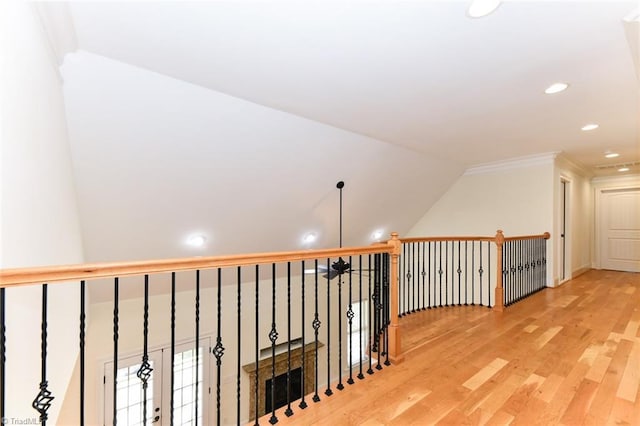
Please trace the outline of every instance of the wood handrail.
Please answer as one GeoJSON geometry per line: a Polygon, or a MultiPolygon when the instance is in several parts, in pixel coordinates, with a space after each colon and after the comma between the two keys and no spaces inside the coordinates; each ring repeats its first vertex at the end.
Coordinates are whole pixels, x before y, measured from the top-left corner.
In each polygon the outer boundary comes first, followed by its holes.
{"type": "Polygon", "coordinates": [[[391,254],[393,248],[387,245],[369,245],[371,246],[312,250],[265,253],[204,257],[125,262],[99,263],[24,268],[6,269],[0,270],[0,287],[11,287],[24,285],[84,280],[91,279],[183,271],[190,270],[253,265],[338,257],[342,256],[385,253],[391,254]]]}
{"type": "Polygon", "coordinates": [[[427,242],[452,241],[494,241],[496,237],[476,236],[441,236],[437,237],[411,237],[401,238],[398,240],[402,243],[427,242]]]}
{"type": "MultiPolygon", "coordinates": [[[[438,237],[407,237],[399,239],[401,243],[428,242],[451,241],[485,241],[496,242],[496,236],[489,237],[487,236],[440,236],[438,237]]],[[[550,239],[550,234],[547,231],[543,234],[531,235],[504,237],[505,241],[523,240],[546,239],[550,239]]]]}
{"type": "Polygon", "coordinates": [[[549,239],[550,237],[550,233],[548,232],[543,233],[545,234],[532,235],[522,236],[504,237],[505,241],[524,240],[545,239],[549,239]]]}

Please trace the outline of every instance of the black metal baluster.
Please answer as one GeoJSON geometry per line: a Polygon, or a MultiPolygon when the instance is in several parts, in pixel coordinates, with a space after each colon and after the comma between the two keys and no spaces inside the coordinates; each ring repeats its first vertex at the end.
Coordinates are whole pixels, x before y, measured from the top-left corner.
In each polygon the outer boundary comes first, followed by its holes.
{"type": "Polygon", "coordinates": [[[422,310],[426,310],[426,296],[425,291],[426,293],[426,276],[427,272],[425,271],[426,259],[426,253],[425,242],[422,242],[422,267],[421,271],[422,283],[422,310]]]}
{"type": "MultiPolygon", "coordinates": [[[[331,274],[327,273],[326,284],[327,282],[327,388],[325,391],[325,395],[330,396],[333,394],[331,387],[331,381],[330,356],[331,352],[330,348],[331,344],[330,333],[330,320],[331,316],[330,303],[330,292],[331,288],[330,283],[330,275],[331,274]]],[[[327,259],[327,271],[331,271],[330,266],[330,259],[327,259]]]]}
{"type": "Polygon", "coordinates": [[[306,326],[305,319],[305,262],[306,261],[302,260],[301,265],[301,298],[302,308],[301,312],[302,336],[301,335],[302,340],[301,367],[301,394],[302,396],[301,401],[298,406],[302,409],[304,409],[308,406],[305,400],[305,385],[306,357],[306,349],[305,330],[306,326]]]}
{"type": "Polygon", "coordinates": [[[492,305],[491,304],[491,248],[490,244],[491,244],[488,240],[487,243],[487,285],[488,301],[488,305],[489,309],[492,305]]]}
{"type": "Polygon", "coordinates": [[[144,275],[144,295],[143,318],[143,353],[141,365],[135,375],[142,381],[143,397],[143,424],[146,425],[148,420],[147,415],[148,409],[147,405],[148,389],[148,383],[153,370],[149,362],[148,351],[148,334],[149,302],[149,275],[144,275]]]}
{"type": "Polygon", "coordinates": [[[275,352],[276,342],[278,335],[276,328],[276,265],[274,262],[272,265],[272,320],[271,329],[269,335],[269,339],[271,343],[271,349],[272,355],[271,359],[272,363],[271,388],[271,401],[272,413],[269,421],[271,425],[278,422],[278,419],[275,414],[276,407],[275,392],[275,352]]]}
{"type": "Polygon", "coordinates": [[[416,288],[417,286],[417,311],[420,311],[420,274],[419,276],[418,272],[420,269],[420,244],[418,241],[417,246],[417,257],[415,261],[417,265],[417,267],[413,269],[416,276],[417,282],[416,288]]]}
{"type": "Polygon", "coordinates": [[[200,356],[199,358],[200,338],[200,271],[196,269],[196,284],[195,307],[195,372],[195,386],[194,423],[196,426],[198,425],[199,403],[199,364],[200,356]]]}
{"type": "Polygon", "coordinates": [[[261,414],[259,411],[259,388],[260,384],[259,379],[259,322],[260,315],[259,304],[259,265],[255,265],[255,379],[254,386],[255,390],[254,399],[255,406],[254,407],[254,425],[258,426],[259,422],[258,420],[261,414]]]}
{"type": "MultiPolygon", "coordinates": [[[[80,330],[79,337],[80,359],[80,411],[79,422],[81,426],[84,426],[85,422],[85,341],[86,317],[86,309],[85,305],[86,297],[86,284],[84,280],[80,280],[80,330]]],[[[2,307],[2,314],[4,317],[4,305],[1,301],[2,307]]],[[[2,386],[1,392],[4,398],[4,386],[2,386]]],[[[0,415],[0,420],[4,418],[4,411],[0,415]]],[[[3,318],[0,322],[2,323],[2,327],[4,327],[4,322],[3,318]]],[[[1,337],[4,338],[4,332],[1,337]]],[[[2,376],[4,376],[4,372],[2,372],[2,376]]]]}
{"type": "MultiPolygon", "coordinates": [[[[348,384],[354,384],[353,375],[353,364],[352,366],[353,350],[352,339],[351,337],[353,332],[352,323],[353,318],[355,314],[352,308],[352,269],[349,269],[349,301],[348,308],[346,314],[348,321],[348,325],[349,331],[348,336],[349,352],[348,350],[349,357],[348,361],[349,367],[349,377],[347,380],[348,384]]],[[[350,255],[349,260],[349,264],[352,264],[352,258],[350,255]]]]}
{"type": "Polygon", "coordinates": [[[449,306],[448,289],[448,282],[449,284],[448,277],[449,279],[448,272],[448,260],[449,262],[448,254],[448,250],[449,242],[445,240],[445,269],[444,267],[445,275],[445,306],[449,306]]]}
{"type": "Polygon", "coordinates": [[[518,296],[517,300],[521,300],[523,295],[524,291],[522,287],[522,276],[524,268],[522,264],[522,258],[523,254],[522,245],[522,240],[519,240],[518,243],[518,275],[517,279],[518,285],[518,296]]]}
{"type": "MultiPolygon", "coordinates": [[[[287,261],[287,340],[287,377],[286,375],[287,409],[285,410],[285,414],[288,418],[294,414],[291,408],[291,335],[291,263],[287,261]]],[[[304,346],[302,350],[304,351],[304,346]]]]}
{"type": "MultiPolygon", "coordinates": [[[[367,374],[371,375],[374,373],[372,367],[372,357],[373,335],[372,328],[373,310],[374,312],[373,306],[372,281],[372,273],[375,273],[375,265],[374,270],[369,272],[368,281],[368,298],[367,313],[368,317],[367,321],[368,331],[368,367],[367,374]]],[[[368,261],[369,269],[371,269],[372,261],[371,253],[368,256],[368,261]]]]}
{"type": "Polygon", "coordinates": [[[468,307],[468,278],[469,274],[468,263],[468,241],[465,241],[465,260],[464,264],[465,270],[464,268],[465,276],[465,301],[464,305],[468,307]]]}
{"type": "Polygon", "coordinates": [[[237,355],[237,364],[236,368],[237,372],[236,377],[236,408],[237,423],[240,424],[241,416],[241,376],[242,372],[241,367],[241,351],[242,347],[241,342],[242,342],[241,335],[241,289],[242,285],[241,274],[241,268],[239,265],[237,268],[237,340],[238,344],[237,355]]]}
{"type": "MultiPolygon", "coordinates": [[[[48,285],[43,283],[42,288],[42,310],[41,333],[41,380],[38,394],[32,403],[32,406],[40,415],[39,419],[41,424],[46,426],[48,415],[47,411],[49,409],[54,398],[48,389],[47,372],[47,310],[48,302],[47,297],[48,285]]],[[[4,417],[1,419],[4,424],[7,419],[4,417]]]]}
{"type": "Polygon", "coordinates": [[[458,266],[457,270],[458,278],[458,306],[462,305],[461,304],[461,276],[462,272],[461,265],[461,241],[458,241],[458,266]]]}
{"type": "Polygon", "coordinates": [[[415,312],[416,310],[416,252],[416,243],[411,243],[411,268],[413,271],[413,275],[411,278],[411,312],[415,312]]]}
{"type": "Polygon", "coordinates": [[[113,387],[112,391],[113,397],[113,422],[114,426],[117,424],[117,384],[118,362],[119,314],[119,279],[117,276],[114,280],[114,299],[113,322],[113,339],[114,343],[113,348],[114,368],[113,375],[113,387]]]}
{"type": "Polygon", "coordinates": [[[403,295],[405,286],[409,284],[407,282],[408,280],[407,275],[411,272],[404,272],[408,270],[407,269],[406,265],[408,262],[407,251],[407,247],[408,243],[403,243],[402,246],[403,254],[402,252],[401,263],[400,262],[402,269],[401,274],[401,282],[399,286],[399,315],[402,316],[406,315],[407,310],[404,305],[404,297],[403,295]]]}
{"type": "MultiPolygon", "coordinates": [[[[427,269],[428,283],[428,304],[426,308],[431,309],[432,306],[431,301],[432,288],[431,269],[431,243],[429,240],[428,245],[428,265],[427,269]]],[[[435,251],[435,244],[434,246],[434,253],[435,251]]],[[[434,284],[435,286],[435,282],[434,280],[434,284]]],[[[435,265],[434,268],[435,270],[435,265]]],[[[434,296],[435,298],[435,293],[434,296]]]]}
{"type": "Polygon", "coordinates": [[[337,311],[338,321],[338,379],[339,377],[338,383],[336,387],[339,390],[343,390],[344,386],[342,382],[342,372],[343,368],[342,359],[342,298],[342,292],[343,274],[340,272],[338,276],[338,307],[337,311]]]}
{"type": "Polygon", "coordinates": [[[319,319],[318,306],[318,268],[319,264],[317,259],[315,259],[314,262],[314,318],[312,322],[312,326],[314,330],[315,355],[314,388],[314,395],[312,399],[315,402],[319,402],[320,398],[318,392],[318,384],[319,380],[318,371],[318,364],[319,360],[318,353],[318,348],[319,344],[318,337],[319,330],[321,323],[319,319]]]}
{"type": "Polygon", "coordinates": [[[375,292],[376,296],[375,300],[376,308],[375,336],[377,356],[377,364],[375,368],[378,370],[382,369],[381,361],[383,349],[383,342],[381,342],[381,332],[383,324],[382,303],[382,263],[380,254],[376,254],[374,255],[376,266],[376,276],[374,284],[375,292]]]}
{"type": "Polygon", "coordinates": [[[440,241],[439,244],[439,267],[438,271],[439,277],[439,307],[442,307],[442,277],[443,273],[442,266],[442,241],[440,241]]]}
{"type": "Polygon", "coordinates": [[[216,359],[216,425],[221,426],[221,369],[222,359],[225,349],[222,343],[221,328],[221,302],[222,272],[221,268],[217,268],[217,324],[216,343],[212,351],[213,354],[216,359]]]}
{"type": "Polygon", "coordinates": [[[359,299],[359,333],[358,337],[359,347],[359,372],[357,378],[361,380],[364,379],[363,368],[362,364],[363,358],[363,336],[362,338],[363,330],[363,314],[362,309],[363,305],[362,292],[362,255],[359,255],[359,299]]]}
{"type": "Polygon", "coordinates": [[[170,381],[170,424],[173,426],[174,422],[174,402],[175,380],[175,342],[176,334],[175,330],[176,322],[176,302],[175,298],[176,294],[176,273],[172,271],[171,278],[171,325],[170,324],[171,332],[171,345],[170,364],[171,368],[170,381]]]}
{"type": "Polygon", "coordinates": [[[389,356],[389,349],[388,351],[389,341],[388,328],[390,321],[390,301],[389,270],[389,255],[385,253],[382,255],[383,259],[383,277],[384,301],[383,305],[384,317],[384,350],[385,360],[384,364],[388,366],[390,365],[389,356]]]}
{"type": "Polygon", "coordinates": [[[0,288],[0,420],[5,418],[5,398],[6,382],[5,378],[6,370],[6,316],[5,312],[6,308],[6,297],[5,288],[0,288]]]}
{"type": "Polygon", "coordinates": [[[472,278],[471,287],[472,291],[471,304],[472,306],[475,305],[475,244],[476,246],[475,241],[472,241],[472,257],[471,255],[472,263],[471,268],[472,274],[472,278]]]}
{"type": "Polygon", "coordinates": [[[481,307],[483,304],[482,299],[483,277],[484,270],[483,267],[483,258],[482,241],[480,241],[479,244],[479,276],[479,295],[480,299],[479,304],[481,307]]]}

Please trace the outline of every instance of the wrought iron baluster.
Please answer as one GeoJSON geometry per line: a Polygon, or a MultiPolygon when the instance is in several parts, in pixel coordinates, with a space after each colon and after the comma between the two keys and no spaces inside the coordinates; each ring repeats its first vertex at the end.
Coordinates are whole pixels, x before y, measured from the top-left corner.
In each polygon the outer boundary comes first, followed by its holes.
{"type": "Polygon", "coordinates": [[[278,418],[275,414],[276,409],[275,390],[275,350],[278,334],[276,328],[276,264],[272,262],[272,318],[271,329],[269,335],[269,339],[271,343],[271,361],[272,365],[271,384],[271,404],[272,412],[269,420],[270,424],[274,424],[278,422],[278,418]]]}
{"type": "Polygon", "coordinates": [[[5,408],[6,382],[5,378],[6,370],[6,298],[5,288],[0,288],[0,419],[5,419],[5,408]]]}
{"type": "Polygon", "coordinates": [[[217,304],[216,343],[212,350],[212,353],[216,359],[216,425],[221,426],[221,371],[222,359],[225,349],[222,342],[221,325],[221,320],[222,312],[221,305],[222,271],[220,267],[217,270],[217,304]]]}
{"type": "MultiPolygon", "coordinates": [[[[79,338],[80,360],[80,405],[79,422],[81,426],[84,426],[85,422],[85,343],[86,317],[86,308],[85,304],[86,300],[86,285],[85,280],[80,280],[80,327],[79,338]]],[[[2,312],[3,317],[4,315],[4,303],[0,301],[2,312]]],[[[0,412],[0,419],[5,419],[4,412],[0,412]]],[[[1,392],[4,398],[4,386],[2,386],[1,392]]],[[[4,319],[0,320],[4,328],[4,319]]],[[[2,333],[2,338],[4,338],[4,333],[2,333]]],[[[4,372],[2,372],[2,377],[4,377],[4,372]]]]}
{"type": "Polygon", "coordinates": [[[461,303],[461,276],[462,272],[461,265],[461,241],[458,241],[458,266],[457,270],[458,278],[458,304],[460,307],[461,303]]]}
{"type": "MultiPolygon", "coordinates": [[[[328,272],[326,276],[327,290],[327,388],[325,391],[325,395],[330,396],[333,394],[331,387],[331,370],[330,365],[331,355],[331,348],[330,329],[331,331],[330,322],[331,315],[330,304],[330,293],[331,289],[330,282],[330,275],[328,272]]],[[[327,259],[327,271],[331,271],[330,266],[330,259],[327,259]]]]}
{"type": "Polygon", "coordinates": [[[143,317],[143,354],[141,364],[135,375],[142,381],[143,399],[143,417],[142,415],[143,424],[146,424],[148,419],[148,408],[147,404],[148,390],[148,383],[153,370],[149,362],[148,351],[148,335],[149,301],[149,275],[144,275],[144,294],[143,317]]]}
{"type": "Polygon", "coordinates": [[[407,310],[404,305],[404,287],[408,285],[408,280],[407,276],[410,275],[410,271],[408,271],[406,265],[408,261],[407,251],[408,243],[402,243],[402,249],[403,251],[400,264],[402,268],[401,275],[401,281],[399,287],[399,311],[400,316],[405,316],[407,310]]]}
{"type": "Polygon", "coordinates": [[[259,305],[259,265],[255,265],[255,367],[254,398],[254,425],[258,426],[259,422],[258,420],[261,415],[259,411],[259,393],[260,395],[259,388],[260,384],[259,379],[259,323],[260,314],[259,305]]]}
{"type": "MultiPolygon", "coordinates": [[[[291,337],[291,263],[287,261],[287,340],[287,374],[286,378],[287,408],[285,414],[288,418],[294,414],[291,408],[291,337]]],[[[304,352],[304,347],[302,349],[304,352]]]]}
{"type": "Polygon", "coordinates": [[[336,387],[339,390],[343,390],[344,386],[342,382],[342,372],[343,368],[342,359],[342,292],[343,274],[339,272],[338,277],[338,310],[337,308],[338,324],[338,383],[336,387]]]}
{"type": "Polygon", "coordinates": [[[195,384],[194,389],[195,393],[194,414],[194,424],[198,426],[199,404],[199,364],[200,358],[199,354],[200,348],[200,271],[196,269],[196,284],[195,307],[195,379],[195,384]]]}
{"type": "Polygon", "coordinates": [[[242,372],[241,367],[241,352],[242,347],[241,342],[242,342],[241,333],[241,289],[242,285],[241,270],[241,266],[237,266],[237,343],[237,354],[236,377],[236,414],[237,422],[240,423],[241,419],[241,376],[242,372]]]}
{"type": "MultiPolygon", "coordinates": [[[[372,309],[374,301],[373,302],[372,285],[372,273],[375,273],[375,265],[374,268],[369,274],[368,279],[367,317],[368,337],[368,367],[367,374],[370,375],[374,373],[372,367],[372,356],[373,336],[372,325],[373,313],[374,309],[372,309]]],[[[368,256],[368,261],[369,269],[371,269],[372,261],[372,257],[370,253],[368,256]]]]}
{"type": "Polygon", "coordinates": [[[358,276],[359,284],[359,334],[358,338],[359,346],[359,372],[357,378],[361,380],[364,379],[363,368],[362,364],[363,358],[363,315],[362,308],[363,304],[362,293],[362,255],[359,255],[359,278],[358,276]]]}
{"type": "Polygon", "coordinates": [[[171,322],[170,326],[171,330],[171,342],[170,367],[171,365],[170,380],[170,424],[173,426],[174,422],[174,411],[175,371],[175,346],[176,333],[175,329],[176,325],[176,273],[172,271],[171,276],[171,322]]]}
{"type": "Polygon", "coordinates": [[[475,304],[475,245],[476,247],[475,241],[472,241],[471,247],[472,245],[471,261],[472,265],[471,266],[472,275],[471,286],[472,293],[471,298],[471,305],[474,306],[475,304]]]}
{"type": "Polygon", "coordinates": [[[117,276],[114,280],[114,299],[113,322],[113,339],[114,343],[113,348],[114,368],[113,375],[113,387],[112,391],[113,397],[113,422],[114,426],[117,424],[117,383],[118,361],[119,314],[119,279],[117,276]]]}
{"type": "Polygon", "coordinates": [[[445,276],[445,306],[449,306],[448,291],[448,258],[449,260],[448,254],[448,250],[449,242],[445,240],[445,266],[444,270],[445,276]]]}
{"type": "Polygon", "coordinates": [[[318,297],[318,268],[319,264],[317,259],[315,259],[314,263],[314,318],[312,322],[312,326],[314,330],[315,355],[314,378],[314,395],[312,399],[315,402],[319,402],[320,398],[318,392],[318,383],[319,379],[318,370],[318,364],[319,360],[318,353],[318,348],[319,344],[318,337],[319,330],[321,323],[319,319],[318,304],[319,304],[318,297]]]}
{"type": "MultiPolygon", "coordinates": [[[[349,333],[348,337],[349,345],[349,358],[348,362],[349,366],[349,377],[347,380],[347,384],[354,384],[353,375],[353,366],[352,362],[353,356],[352,357],[353,352],[352,337],[353,332],[352,321],[355,314],[352,308],[352,269],[349,269],[349,301],[347,313],[346,313],[348,321],[349,333]]],[[[352,265],[352,258],[350,255],[349,260],[349,264],[352,265]]]]}
{"type": "Polygon", "coordinates": [[[482,306],[483,304],[482,299],[483,277],[484,270],[483,267],[483,256],[482,243],[480,240],[479,245],[479,271],[478,269],[479,277],[479,305],[482,306]]]}
{"type": "Polygon", "coordinates": [[[389,356],[389,352],[388,348],[389,344],[389,340],[388,329],[390,321],[390,303],[389,268],[390,260],[388,254],[384,253],[382,256],[383,260],[383,278],[384,300],[383,305],[384,319],[384,350],[385,360],[384,364],[388,366],[390,365],[389,356]]]}
{"type": "Polygon", "coordinates": [[[416,292],[415,283],[416,275],[415,254],[415,242],[411,244],[411,259],[413,274],[410,279],[411,279],[411,300],[412,298],[411,305],[411,312],[415,314],[415,290],[416,292]]]}
{"type": "MultiPolygon", "coordinates": [[[[40,414],[39,419],[42,425],[46,425],[48,418],[48,411],[54,398],[48,388],[47,373],[47,339],[48,335],[47,326],[47,315],[48,299],[47,295],[48,289],[48,284],[42,284],[42,309],[41,332],[41,381],[39,387],[39,393],[33,401],[31,406],[40,414]]],[[[7,420],[3,416],[2,420],[3,424],[7,420]]]]}
{"type": "Polygon", "coordinates": [[[439,244],[439,267],[438,271],[439,277],[439,307],[442,307],[442,277],[443,273],[442,266],[442,241],[440,241],[439,244]]]}
{"type": "Polygon", "coordinates": [[[468,277],[469,275],[468,270],[469,272],[468,265],[468,241],[465,241],[465,260],[464,264],[465,280],[465,301],[464,305],[468,307],[468,277]]]}
{"type": "Polygon", "coordinates": [[[382,269],[381,254],[376,254],[374,255],[376,266],[375,291],[376,296],[375,303],[376,319],[375,334],[376,350],[378,354],[377,359],[377,364],[375,368],[378,370],[382,369],[381,361],[383,349],[383,342],[381,342],[381,333],[383,325],[382,302],[382,269]]]}
{"type": "Polygon", "coordinates": [[[425,271],[426,259],[426,253],[425,242],[422,242],[422,267],[421,271],[422,285],[422,310],[426,310],[426,285],[425,281],[427,272],[425,271]]]}
{"type": "Polygon", "coordinates": [[[306,326],[305,317],[305,262],[303,259],[301,262],[301,298],[302,308],[301,312],[302,336],[301,335],[302,341],[301,366],[302,371],[301,372],[301,401],[298,406],[302,409],[304,409],[307,407],[307,403],[305,401],[305,392],[306,350],[305,330],[306,326]]]}
{"type": "MultiPolygon", "coordinates": [[[[428,300],[427,309],[431,309],[432,306],[431,301],[432,288],[431,269],[431,243],[430,241],[426,244],[428,244],[428,257],[427,255],[428,261],[427,271],[428,281],[428,300]]],[[[434,247],[434,252],[435,250],[435,245],[434,247]]],[[[435,265],[434,268],[435,270],[435,265]]]]}
{"type": "Polygon", "coordinates": [[[487,243],[487,287],[488,305],[489,309],[492,305],[491,304],[491,249],[490,244],[491,244],[488,240],[487,243]]]}

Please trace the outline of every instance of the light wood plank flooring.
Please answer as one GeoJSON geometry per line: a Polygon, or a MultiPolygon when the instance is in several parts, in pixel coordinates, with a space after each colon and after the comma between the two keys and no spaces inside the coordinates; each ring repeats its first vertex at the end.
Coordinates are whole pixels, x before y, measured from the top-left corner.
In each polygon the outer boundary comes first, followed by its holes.
{"type": "MultiPolygon", "coordinates": [[[[640,274],[592,270],[556,289],[547,289],[509,308],[501,314],[482,307],[443,308],[426,311],[403,318],[403,345],[407,350],[405,362],[385,369],[340,391],[315,403],[308,399],[310,406],[288,418],[278,410],[279,425],[507,425],[640,425],[640,274]]],[[[269,424],[264,417],[260,424],[269,424]]]]}

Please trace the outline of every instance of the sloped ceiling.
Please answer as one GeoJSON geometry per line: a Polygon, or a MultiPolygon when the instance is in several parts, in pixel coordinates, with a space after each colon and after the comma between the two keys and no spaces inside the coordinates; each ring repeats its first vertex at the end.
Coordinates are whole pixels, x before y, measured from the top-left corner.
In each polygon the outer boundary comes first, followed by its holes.
{"type": "Polygon", "coordinates": [[[374,229],[406,232],[469,165],[560,150],[587,168],[606,162],[602,154],[609,149],[622,154],[616,161],[640,161],[638,128],[638,82],[622,19],[638,4],[634,2],[504,2],[492,16],[472,20],[464,14],[469,2],[215,2],[68,3],[52,6],[69,8],[78,50],[66,56],[62,71],[87,260],[112,260],[301,248],[305,232],[316,232],[320,238],[314,248],[337,245],[338,180],[345,180],[345,245],[367,244],[374,229]],[[204,233],[208,239],[206,249],[196,252],[183,244],[187,234],[204,233]],[[568,91],[550,97],[542,91],[556,80],[571,83],[568,91]],[[601,127],[592,133],[580,132],[581,125],[596,121],[601,127]]]}

